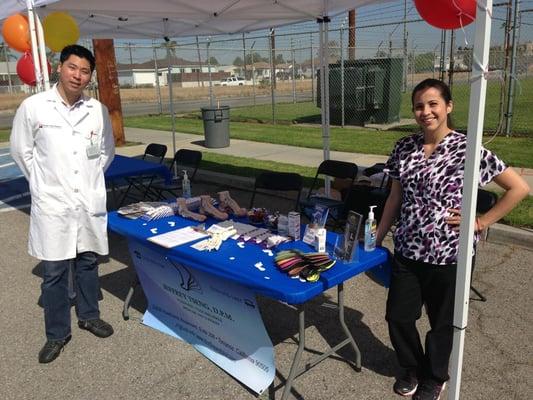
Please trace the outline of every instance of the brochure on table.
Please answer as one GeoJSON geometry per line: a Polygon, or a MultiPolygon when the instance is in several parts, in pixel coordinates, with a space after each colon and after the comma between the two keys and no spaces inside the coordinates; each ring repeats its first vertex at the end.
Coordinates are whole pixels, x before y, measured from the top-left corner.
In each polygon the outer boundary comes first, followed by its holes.
{"type": "Polygon", "coordinates": [[[254,294],[248,289],[236,284],[188,267],[168,259],[161,253],[137,242],[130,242],[130,250],[139,278],[148,301],[148,308],[143,318],[144,324],[189,343],[208,358],[237,379],[259,394],[269,387],[274,378],[275,368],[273,346],[264,326],[254,294]]]}

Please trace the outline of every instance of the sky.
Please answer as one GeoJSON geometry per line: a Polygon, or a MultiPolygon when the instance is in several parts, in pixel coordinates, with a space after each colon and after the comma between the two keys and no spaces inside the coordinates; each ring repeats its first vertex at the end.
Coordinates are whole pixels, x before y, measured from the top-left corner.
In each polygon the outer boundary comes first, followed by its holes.
{"type": "MultiPolygon", "coordinates": [[[[362,7],[357,10],[356,19],[356,43],[359,57],[374,57],[377,49],[388,51],[390,45],[398,53],[402,53],[404,38],[404,11],[406,15],[407,45],[408,51],[418,53],[439,51],[442,31],[431,26],[421,19],[412,0],[396,0],[386,3],[362,7]]],[[[296,49],[295,58],[300,61],[311,57],[309,53],[311,32],[317,32],[318,26],[315,21],[276,28],[276,48],[285,53],[285,59],[290,58],[290,48],[296,49]]],[[[236,57],[242,54],[242,34],[211,37],[210,56],[214,56],[222,64],[231,64],[236,57]]],[[[130,57],[135,63],[151,60],[153,55],[151,48],[143,49],[139,46],[151,46],[151,41],[136,41],[131,53],[127,47],[131,41],[122,41],[116,40],[118,62],[129,63],[130,57]]],[[[521,0],[519,6],[522,11],[519,33],[520,43],[533,41],[533,0],[521,0]]],[[[507,11],[507,7],[497,6],[493,10],[493,19],[491,45],[503,44],[505,34],[504,25],[507,11]]],[[[245,33],[247,51],[252,47],[262,55],[267,57],[269,45],[266,39],[268,30],[245,33]]],[[[176,42],[180,45],[176,55],[193,61],[198,58],[195,38],[176,38],[176,42]]],[[[474,23],[462,29],[455,30],[456,47],[472,46],[474,39],[474,23]]],[[[347,27],[347,12],[332,18],[329,29],[338,30],[330,34],[330,40],[340,43],[339,30],[342,26],[347,27]]],[[[206,58],[206,37],[199,37],[202,60],[206,58]]],[[[315,33],[313,46],[318,47],[318,37],[315,33]]],[[[157,58],[164,58],[165,54],[160,52],[157,58]]],[[[347,41],[347,31],[344,31],[344,40],[347,41]]]]}

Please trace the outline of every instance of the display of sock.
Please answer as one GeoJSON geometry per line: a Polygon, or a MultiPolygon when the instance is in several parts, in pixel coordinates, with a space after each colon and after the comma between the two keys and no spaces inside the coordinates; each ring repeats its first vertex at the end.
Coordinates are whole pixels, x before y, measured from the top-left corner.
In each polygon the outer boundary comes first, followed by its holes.
{"type": "Polygon", "coordinates": [[[226,212],[231,211],[235,215],[241,217],[245,216],[247,213],[247,209],[240,207],[238,203],[230,196],[229,191],[222,191],[218,193],[219,197],[219,210],[226,212]]]}
{"type": "Polygon", "coordinates": [[[200,209],[200,213],[205,214],[203,215],[208,215],[220,220],[224,220],[228,219],[228,214],[224,212],[222,212],[213,206],[213,202],[211,197],[207,195],[204,195],[200,196],[201,200],[200,209]]]}
{"type": "Polygon", "coordinates": [[[197,213],[190,211],[187,207],[186,199],[184,198],[179,198],[177,199],[176,200],[177,206],[177,211],[180,216],[184,218],[192,219],[196,221],[202,222],[206,220],[207,218],[205,215],[197,213]]]}

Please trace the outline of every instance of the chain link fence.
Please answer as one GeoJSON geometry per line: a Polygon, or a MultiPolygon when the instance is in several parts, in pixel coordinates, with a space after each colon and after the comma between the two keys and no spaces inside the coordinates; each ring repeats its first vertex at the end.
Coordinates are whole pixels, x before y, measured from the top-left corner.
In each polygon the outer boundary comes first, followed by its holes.
{"type": "MultiPolygon", "coordinates": [[[[196,38],[147,43],[115,43],[117,66],[124,115],[170,113],[169,99],[172,95],[173,111],[178,114],[198,112],[202,106],[230,105],[232,121],[257,121],[277,124],[302,123],[320,123],[319,33],[317,24],[310,23],[273,31],[264,31],[221,38],[196,38]]],[[[355,47],[349,48],[349,31],[346,20],[339,19],[329,25],[326,57],[330,67],[329,79],[331,123],[338,126],[353,125],[387,126],[406,125],[415,130],[410,101],[411,90],[420,81],[429,77],[442,79],[450,84],[455,102],[454,118],[458,129],[467,129],[470,84],[472,80],[472,45],[468,43],[465,32],[459,30],[429,46],[424,38],[435,30],[420,20],[361,26],[355,28],[355,47]]],[[[502,46],[491,48],[485,122],[485,131],[511,135],[533,135],[529,114],[532,103],[528,96],[533,85],[533,43],[518,44],[515,56],[502,46]]],[[[0,86],[0,100],[20,89],[16,86],[0,86]]],[[[80,43],[92,48],[90,40],[80,43]]]]}

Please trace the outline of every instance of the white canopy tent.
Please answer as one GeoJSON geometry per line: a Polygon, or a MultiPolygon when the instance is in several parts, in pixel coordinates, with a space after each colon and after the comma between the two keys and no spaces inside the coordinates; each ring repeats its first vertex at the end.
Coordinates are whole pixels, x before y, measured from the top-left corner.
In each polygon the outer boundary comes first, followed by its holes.
{"type": "MultiPolygon", "coordinates": [[[[17,12],[24,12],[34,6],[37,14],[42,17],[53,11],[66,11],[76,19],[82,36],[93,38],[113,38],[158,39],[185,36],[227,34],[251,31],[312,20],[327,22],[328,18],[351,9],[370,4],[382,3],[388,0],[197,0],[193,2],[184,0],[98,0],[83,1],[77,0],[3,0],[0,6],[0,21],[17,12]]],[[[462,213],[454,322],[454,344],[451,363],[450,399],[459,399],[464,337],[467,324],[475,211],[479,173],[480,151],[483,127],[486,92],[486,74],[489,57],[492,0],[477,0],[478,5],[476,23],[469,112],[467,146],[462,213]]],[[[321,79],[323,98],[322,111],[324,158],[329,158],[329,88],[327,83],[328,73],[323,46],[327,43],[327,27],[321,27],[321,74],[326,79],[321,79]]],[[[33,44],[37,36],[32,35],[33,44]]]]}

